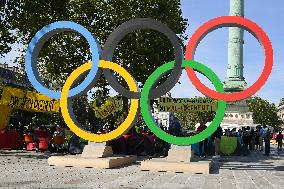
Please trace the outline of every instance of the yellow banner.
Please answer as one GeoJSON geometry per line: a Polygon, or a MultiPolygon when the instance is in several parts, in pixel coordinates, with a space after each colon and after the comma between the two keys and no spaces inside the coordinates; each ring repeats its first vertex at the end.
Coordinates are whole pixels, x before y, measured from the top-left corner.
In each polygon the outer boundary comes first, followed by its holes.
{"type": "Polygon", "coordinates": [[[2,105],[0,105],[0,130],[1,130],[5,129],[8,125],[9,123],[10,117],[12,110],[12,108],[8,106],[2,105]]]}
{"type": "Polygon", "coordinates": [[[116,97],[109,98],[104,104],[99,107],[96,107],[96,105],[94,101],[93,108],[93,109],[95,112],[96,117],[101,118],[99,119],[104,119],[108,117],[110,115],[116,112],[121,111],[123,106],[123,102],[121,97],[116,96],[116,97]]]}
{"type": "Polygon", "coordinates": [[[206,111],[216,111],[217,107],[217,101],[211,99],[191,98],[193,99],[187,98],[174,98],[164,97],[160,97],[159,100],[158,107],[158,111],[161,112],[187,112],[206,111]]]}
{"type": "Polygon", "coordinates": [[[37,93],[25,90],[9,87],[4,87],[3,90],[1,97],[0,104],[8,106],[16,109],[20,109],[29,111],[42,112],[58,112],[60,107],[59,104],[59,100],[53,99],[45,96],[39,93],[37,93]]]}

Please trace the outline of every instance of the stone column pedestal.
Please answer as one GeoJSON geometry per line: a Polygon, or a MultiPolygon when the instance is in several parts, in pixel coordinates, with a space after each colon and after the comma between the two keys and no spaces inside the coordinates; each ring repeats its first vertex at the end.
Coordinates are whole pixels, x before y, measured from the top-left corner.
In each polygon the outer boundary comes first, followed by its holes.
{"type": "Polygon", "coordinates": [[[191,150],[191,146],[180,146],[172,145],[168,153],[168,156],[166,158],[167,161],[178,162],[192,162],[194,159],[194,151],[191,150]]]}
{"type": "Polygon", "coordinates": [[[97,143],[89,142],[88,145],[85,146],[83,151],[82,153],[82,157],[85,158],[102,158],[109,157],[113,155],[112,147],[110,146],[108,146],[104,143],[97,143]]]}
{"type": "Polygon", "coordinates": [[[170,151],[169,149],[168,156],[165,158],[155,158],[141,162],[141,170],[160,171],[181,172],[193,174],[195,173],[208,174],[212,166],[212,162],[210,161],[198,161],[194,157],[194,153],[191,149],[191,146],[180,146],[172,145],[170,151]]]}
{"type": "Polygon", "coordinates": [[[111,146],[107,146],[106,143],[97,143],[89,142],[89,144],[85,146],[82,154],[78,155],[55,156],[48,158],[48,165],[61,166],[87,167],[98,168],[112,168],[124,166],[132,163],[136,161],[137,157],[133,155],[114,155],[111,146]]]}

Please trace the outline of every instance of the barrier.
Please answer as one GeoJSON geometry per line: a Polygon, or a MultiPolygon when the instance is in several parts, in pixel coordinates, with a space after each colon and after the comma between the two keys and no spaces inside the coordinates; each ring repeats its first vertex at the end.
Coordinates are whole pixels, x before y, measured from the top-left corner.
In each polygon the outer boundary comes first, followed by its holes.
{"type": "Polygon", "coordinates": [[[230,137],[222,136],[221,139],[221,143],[220,147],[221,153],[226,154],[224,155],[229,155],[235,152],[235,151],[237,147],[237,137],[230,137]]]}

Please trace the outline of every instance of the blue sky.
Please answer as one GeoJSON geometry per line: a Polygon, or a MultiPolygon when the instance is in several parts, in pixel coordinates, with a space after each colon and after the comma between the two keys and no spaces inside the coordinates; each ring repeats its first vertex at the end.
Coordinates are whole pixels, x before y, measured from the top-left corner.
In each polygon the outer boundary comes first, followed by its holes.
{"type": "MultiPolygon", "coordinates": [[[[245,17],[255,22],[266,31],[272,42],[274,50],[274,65],[271,76],[265,85],[256,95],[266,99],[277,104],[279,103],[280,98],[284,97],[284,44],[284,27],[282,24],[284,20],[284,0],[245,0],[245,17]]],[[[228,28],[222,28],[210,33],[202,40],[197,49],[195,56],[195,60],[201,62],[211,68],[219,77],[223,81],[225,81],[227,61],[227,52],[228,28]]],[[[189,26],[186,33],[190,37],[195,30],[206,21],[219,16],[229,15],[229,0],[220,0],[216,1],[204,0],[182,0],[182,7],[183,17],[188,19],[189,26]]],[[[244,57],[244,76],[248,84],[251,85],[258,78],[262,71],[264,64],[264,59],[263,48],[253,36],[247,32],[245,32],[244,57]]],[[[192,85],[184,71],[180,80],[181,84],[175,86],[171,91],[172,95],[175,97],[193,97],[197,95],[202,95],[192,85]]],[[[5,61],[11,63],[17,51],[16,45],[12,53],[10,53],[4,58],[0,59],[1,62],[5,61]]],[[[209,86],[212,87],[206,78],[200,75],[200,79],[209,86]]]]}
{"type": "MultiPolygon", "coordinates": [[[[284,4],[284,0],[275,0],[271,1],[267,0],[245,0],[245,17],[257,23],[268,35],[272,43],[274,50],[274,66],[270,77],[266,84],[255,94],[277,104],[279,103],[280,98],[284,97],[284,34],[284,28],[283,24],[284,18],[284,11],[283,13],[284,4]]],[[[195,59],[211,68],[219,77],[223,81],[225,81],[227,61],[227,52],[228,28],[221,28],[210,33],[202,40],[198,47],[195,55],[195,59]]],[[[205,22],[218,16],[229,15],[229,0],[220,0],[216,1],[202,0],[182,0],[182,9],[184,18],[188,19],[189,26],[186,32],[190,37],[197,28],[205,22]]],[[[261,73],[264,65],[264,59],[263,48],[253,36],[249,33],[245,31],[244,42],[244,76],[249,86],[254,83],[261,73]]],[[[191,83],[184,72],[180,80],[181,84],[174,87],[171,92],[174,97],[193,97],[196,95],[201,95],[191,83]]],[[[205,77],[200,76],[201,81],[208,84],[208,86],[212,87],[205,77]]]]}

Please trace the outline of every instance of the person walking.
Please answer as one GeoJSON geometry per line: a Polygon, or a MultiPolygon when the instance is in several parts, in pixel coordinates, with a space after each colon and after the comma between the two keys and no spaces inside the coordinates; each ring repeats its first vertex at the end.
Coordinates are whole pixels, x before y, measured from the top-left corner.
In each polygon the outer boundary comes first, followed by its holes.
{"type": "Polygon", "coordinates": [[[282,147],[283,137],[282,131],[279,131],[278,135],[276,137],[276,141],[278,144],[278,148],[277,146],[278,152],[281,151],[282,151],[282,147]]]}

